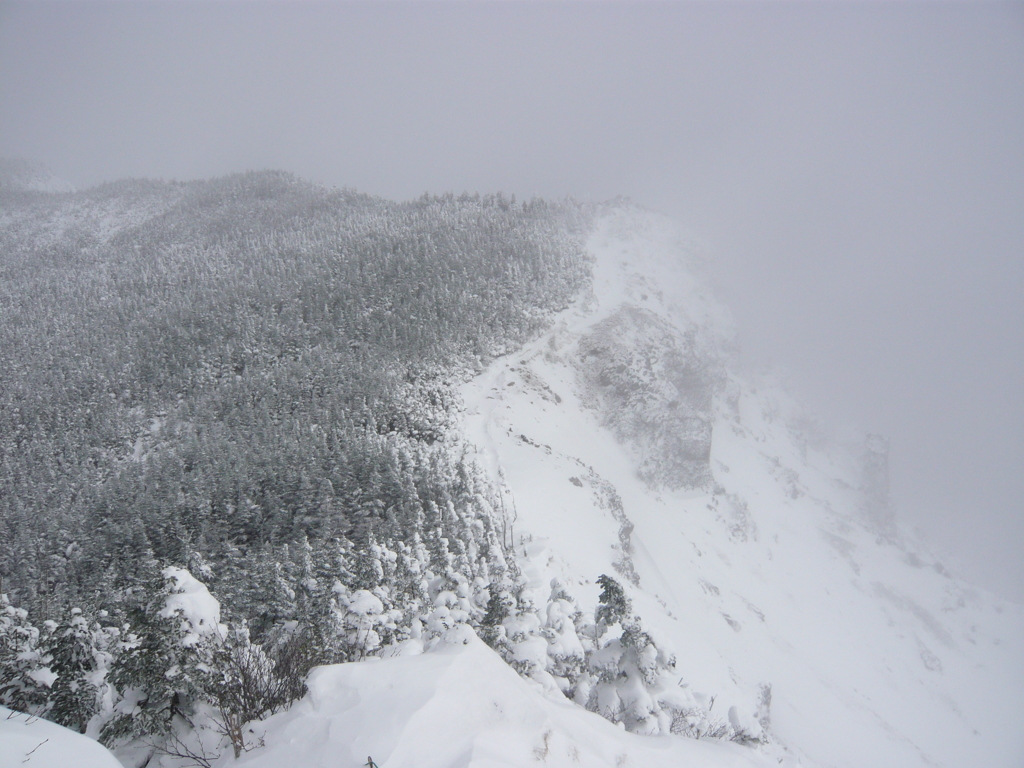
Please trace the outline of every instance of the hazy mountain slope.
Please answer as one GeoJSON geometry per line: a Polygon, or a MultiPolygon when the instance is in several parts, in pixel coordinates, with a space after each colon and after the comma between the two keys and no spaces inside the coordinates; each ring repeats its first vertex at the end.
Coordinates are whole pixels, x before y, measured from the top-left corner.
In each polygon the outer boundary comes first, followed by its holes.
{"type": "MultiPolygon", "coordinates": [[[[421,452],[443,436],[454,383],[485,361],[530,339],[575,295],[586,278],[577,237],[565,224],[576,211],[538,201],[516,206],[502,196],[425,198],[406,205],[317,187],[283,173],[265,172],[185,184],[127,180],[72,194],[10,193],[0,211],[0,528],[0,575],[15,604],[49,610],[106,599],[125,585],[95,582],[109,564],[116,583],[124,573],[117,559],[137,560],[151,547],[157,560],[184,562],[191,544],[216,565],[261,547],[328,539],[338,532],[364,539],[372,522],[407,493],[382,474],[392,452],[421,452]]],[[[237,565],[215,569],[218,579],[237,565]]]]}
{"type": "Polygon", "coordinates": [[[65,193],[74,191],[74,186],[68,182],[59,178],[48,168],[44,164],[31,162],[23,159],[5,158],[0,158],[0,193],[21,192],[32,192],[65,193]]]}
{"type": "Polygon", "coordinates": [[[554,329],[516,354],[496,362],[464,388],[467,430],[516,513],[515,536],[538,595],[557,576],[594,604],[596,575],[614,571],[636,578],[631,593],[648,629],[677,652],[679,675],[693,690],[715,698],[714,710],[724,716],[732,705],[740,718],[754,716],[763,686],[771,685],[771,736],[807,765],[850,766],[968,765],[983,755],[989,765],[1012,766],[1024,758],[1024,741],[1017,726],[1024,712],[1024,619],[1021,608],[972,590],[911,543],[878,525],[859,453],[816,437],[808,419],[785,395],[769,386],[754,386],[720,364],[713,350],[729,339],[728,318],[681,269],[686,257],[668,223],[650,214],[619,211],[601,220],[588,246],[595,259],[594,296],[564,313],[554,329]],[[619,360],[608,368],[630,378],[636,391],[611,403],[594,389],[587,356],[595,333],[623,330],[608,320],[624,313],[651,313],[647,328],[659,336],[670,323],[706,380],[719,376],[710,413],[714,433],[706,463],[710,480],[685,488],[641,470],[676,445],[643,428],[623,435],[624,420],[653,425],[678,419],[679,403],[654,390],[665,384],[642,375],[665,361],[619,360]]]}

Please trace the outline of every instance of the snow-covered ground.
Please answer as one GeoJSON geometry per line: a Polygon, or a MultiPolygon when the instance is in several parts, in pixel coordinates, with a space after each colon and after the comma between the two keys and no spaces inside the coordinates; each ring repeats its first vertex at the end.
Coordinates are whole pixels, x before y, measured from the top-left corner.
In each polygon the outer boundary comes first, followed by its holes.
{"type": "Polygon", "coordinates": [[[322,667],[311,675],[309,695],[286,712],[271,718],[254,730],[253,739],[263,739],[264,746],[242,756],[236,764],[250,768],[362,766],[371,758],[381,768],[533,768],[540,765],[556,768],[677,768],[681,766],[717,766],[733,768],[778,765],[741,746],[667,737],[644,737],[628,733],[558,696],[545,696],[537,685],[521,678],[469,630],[433,651],[422,655],[322,667]]]}
{"type": "Polygon", "coordinates": [[[1024,613],[1020,607],[970,588],[897,530],[880,527],[864,509],[862,466],[855,452],[820,437],[809,418],[776,387],[746,383],[737,373],[727,373],[714,405],[710,489],[683,491],[651,487],[637,476],[638,449],[615,438],[581,382],[579,341],[624,305],[646,310],[706,346],[729,347],[729,317],[686,271],[683,242],[667,221],[649,213],[621,212],[602,220],[589,245],[595,259],[594,295],[563,314],[552,331],[520,352],[497,361],[464,389],[466,432],[516,512],[515,535],[539,599],[554,576],[568,583],[584,608],[594,608],[599,574],[624,573],[620,537],[624,516],[632,526],[628,555],[639,581],[629,592],[651,635],[674,648],[682,681],[723,715],[733,706],[741,718],[753,716],[761,692],[771,686],[771,738],[806,766],[939,766],[1024,765],[1024,613]],[[621,511],[608,501],[610,487],[621,501],[621,511]]]}
{"type": "Polygon", "coordinates": [[[111,753],[94,740],[47,721],[7,709],[0,705],[0,768],[120,768],[120,764],[111,753]]]}

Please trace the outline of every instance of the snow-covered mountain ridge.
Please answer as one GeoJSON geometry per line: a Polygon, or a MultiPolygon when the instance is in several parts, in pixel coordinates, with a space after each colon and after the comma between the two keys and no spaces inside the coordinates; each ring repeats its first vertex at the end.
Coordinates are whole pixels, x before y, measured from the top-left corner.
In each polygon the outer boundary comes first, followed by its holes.
{"type": "MultiPolygon", "coordinates": [[[[1022,713],[1022,608],[973,591],[902,534],[887,506],[886,442],[873,436],[849,446],[830,439],[779,387],[746,377],[732,359],[732,322],[689,269],[687,242],[660,216],[620,206],[557,209],[500,198],[431,198],[405,205],[313,190],[282,174],[256,174],[199,184],[131,183],[69,196],[24,193],[4,216],[7,400],[29,410],[0,409],[6,471],[3,585],[15,599],[0,601],[0,695],[21,696],[16,707],[105,739],[127,766],[316,765],[441,766],[616,765],[1018,765],[1024,750],[1016,725],[1022,713]],[[275,666],[312,631],[320,633],[286,700],[238,708],[229,657],[258,662],[268,683],[285,679],[275,666]],[[74,469],[49,460],[89,442],[107,463],[86,476],[99,495],[91,504],[44,496],[53,477],[75,478],[74,469]],[[48,393],[58,429],[47,433],[20,392],[48,393]],[[47,374],[58,366],[70,382],[94,370],[103,387],[60,388],[47,374]],[[137,631],[153,643],[144,675],[130,676],[137,631]],[[256,720],[228,739],[227,717],[256,720]],[[45,583],[32,568],[50,562],[59,575],[45,583]],[[103,730],[113,722],[139,727],[126,736],[103,730]],[[64,333],[42,347],[38,328],[64,333]],[[54,660],[71,647],[77,666],[54,660]],[[306,697],[300,683],[315,662],[306,697]]],[[[11,730],[0,732],[0,755],[39,766],[57,764],[29,738],[11,742],[11,730]]],[[[59,729],[46,723],[48,743],[63,744],[59,729]]]]}
{"type": "MultiPolygon", "coordinates": [[[[462,390],[466,405],[465,430],[515,510],[519,551],[538,594],[557,577],[591,610],[597,600],[596,576],[616,572],[634,583],[629,591],[648,631],[674,649],[682,684],[724,717],[731,707],[739,718],[752,718],[765,691],[770,690],[770,737],[807,766],[968,765],[984,754],[991,765],[1017,765],[1024,755],[1019,727],[1024,686],[1022,609],[971,589],[900,534],[877,524],[861,457],[815,437],[802,410],[777,388],[747,384],[719,353],[731,338],[729,317],[685,270],[681,241],[668,222],[652,214],[621,210],[600,220],[588,246],[594,261],[593,295],[564,313],[551,331],[521,351],[495,363],[462,390]],[[657,336],[674,327],[677,349],[689,356],[691,395],[685,418],[699,422],[700,387],[715,379],[708,415],[713,434],[706,457],[707,481],[696,470],[687,489],[643,470],[653,462],[670,461],[680,442],[648,428],[626,436],[620,423],[669,424],[681,405],[656,389],[667,385],[663,379],[611,403],[595,393],[587,357],[595,333],[621,334],[621,317],[649,317],[639,328],[657,336]]],[[[626,361],[638,380],[665,360],[626,361]]],[[[647,337],[654,351],[673,346],[647,337]]]]}
{"type": "Polygon", "coordinates": [[[873,479],[862,455],[821,436],[798,405],[777,387],[750,385],[729,364],[730,316],[683,270],[685,246],[667,221],[651,214],[619,210],[600,220],[587,248],[593,258],[593,290],[557,319],[550,331],[510,356],[499,359],[463,387],[463,433],[498,486],[533,603],[543,606],[558,589],[571,595],[587,616],[599,607],[598,575],[611,573],[623,583],[647,633],[675,655],[680,697],[737,732],[764,732],[764,738],[742,746],[728,741],[628,734],[565,700],[551,678],[519,679],[465,628],[422,656],[418,643],[380,661],[325,668],[312,676],[308,698],[253,729],[266,746],[241,757],[239,764],[275,768],[297,758],[308,765],[357,764],[365,751],[381,766],[669,766],[702,765],[905,766],[1018,765],[1024,745],[1018,732],[1024,672],[1020,651],[1024,619],[1021,608],[972,590],[905,537],[875,506],[873,479]],[[671,461],[679,440],[656,429],[666,423],[691,429],[683,438],[695,447],[681,475],[671,461]],[[705,452],[701,447],[704,418],[712,436],[705,452]]]}

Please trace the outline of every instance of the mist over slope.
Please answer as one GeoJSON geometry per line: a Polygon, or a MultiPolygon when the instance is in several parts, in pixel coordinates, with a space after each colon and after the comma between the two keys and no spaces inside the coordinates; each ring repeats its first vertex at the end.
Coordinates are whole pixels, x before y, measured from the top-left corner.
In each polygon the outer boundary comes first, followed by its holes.
{"type": "Polygon", "coordinates": [[[467,430],[515,506],[525,568],[539,588],[553,576],[594,597],[593,574],[614,569],[623,575],[649,629],[677,652],[679,674],[698,695],[715,698],[716,710],[752,713],[770,685],[770,734],[807,765],[966,765],[983,756],[988,765],[1015,765],[1024,754],[1024,744],[1015,725],[1022,713],[1024,616],[1018,606],[971,588],[903,534],[885,505],[884,441],[869,435],[859,446],[828,439],[828,430],[772,383],[746,381],[723,354],[731,340],[728,316],[685,271],[686,247],[668,220],[644,212],[622,210],[599,219],[587,247],[594,261],[593,294],[560,316],[552,330],[464,387],[467,430]]]}
{"type": "Polygon", "coordinates": [[[1024,752],[1016,727],[1022,713],[1024,616],[1021,608],[973,590],[903,535],[887,506],[884,438],[839,442],[777,386],[745,377],[734,362],[732,320],[688,269],[688,244],[666,219],[623,204],[592,206],[490,196],[436,196],[400,204],[308,184],[285,173],[258,173],[192,183],[125,181],[81,192],[46,192],[20,182],[0,186],[0,384],[0,704],[54,720],[111,746],[126,765],[179,766],[196,760],[278,767],[297,755],[286,746],[301,732],[311,764],[336,746],[363,739],[381,768],[424,764],[416,746],[436,752],[436,765],[569,765],[589,753],[593,764],[878,766],[1014,764],[1024,752]]]}

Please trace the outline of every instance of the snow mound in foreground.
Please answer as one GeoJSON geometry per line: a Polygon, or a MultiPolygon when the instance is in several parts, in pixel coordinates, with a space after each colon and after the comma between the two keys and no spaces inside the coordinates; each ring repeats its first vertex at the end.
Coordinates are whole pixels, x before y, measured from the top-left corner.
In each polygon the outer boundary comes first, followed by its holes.
{"type": "Polygon", "coordinates": [[[567,701],[548,698],[538,685],[523,680],[476,636],[469,632],[429,653],[370,662],[341,664],[318,668],[310,675],[308,695],[289,709],[253,727],[255,738],[263,737],[264,746],[226,763],[261,768],[284,768],[288,766],[365,766],[369,756],[381,768],[533,768],[537,766],[605,768],[665,768],[694,765],[710,768],[769,766],[767,759],[751,749],[728,743],[633,735],[567,701]]]}
{"type": "Polygon", "coordinates": [[[122,768],[120,764],[112,754],[97,742],[54,723],[10,710],[0,705],[0,768],[85,768],[122,768]]]}

